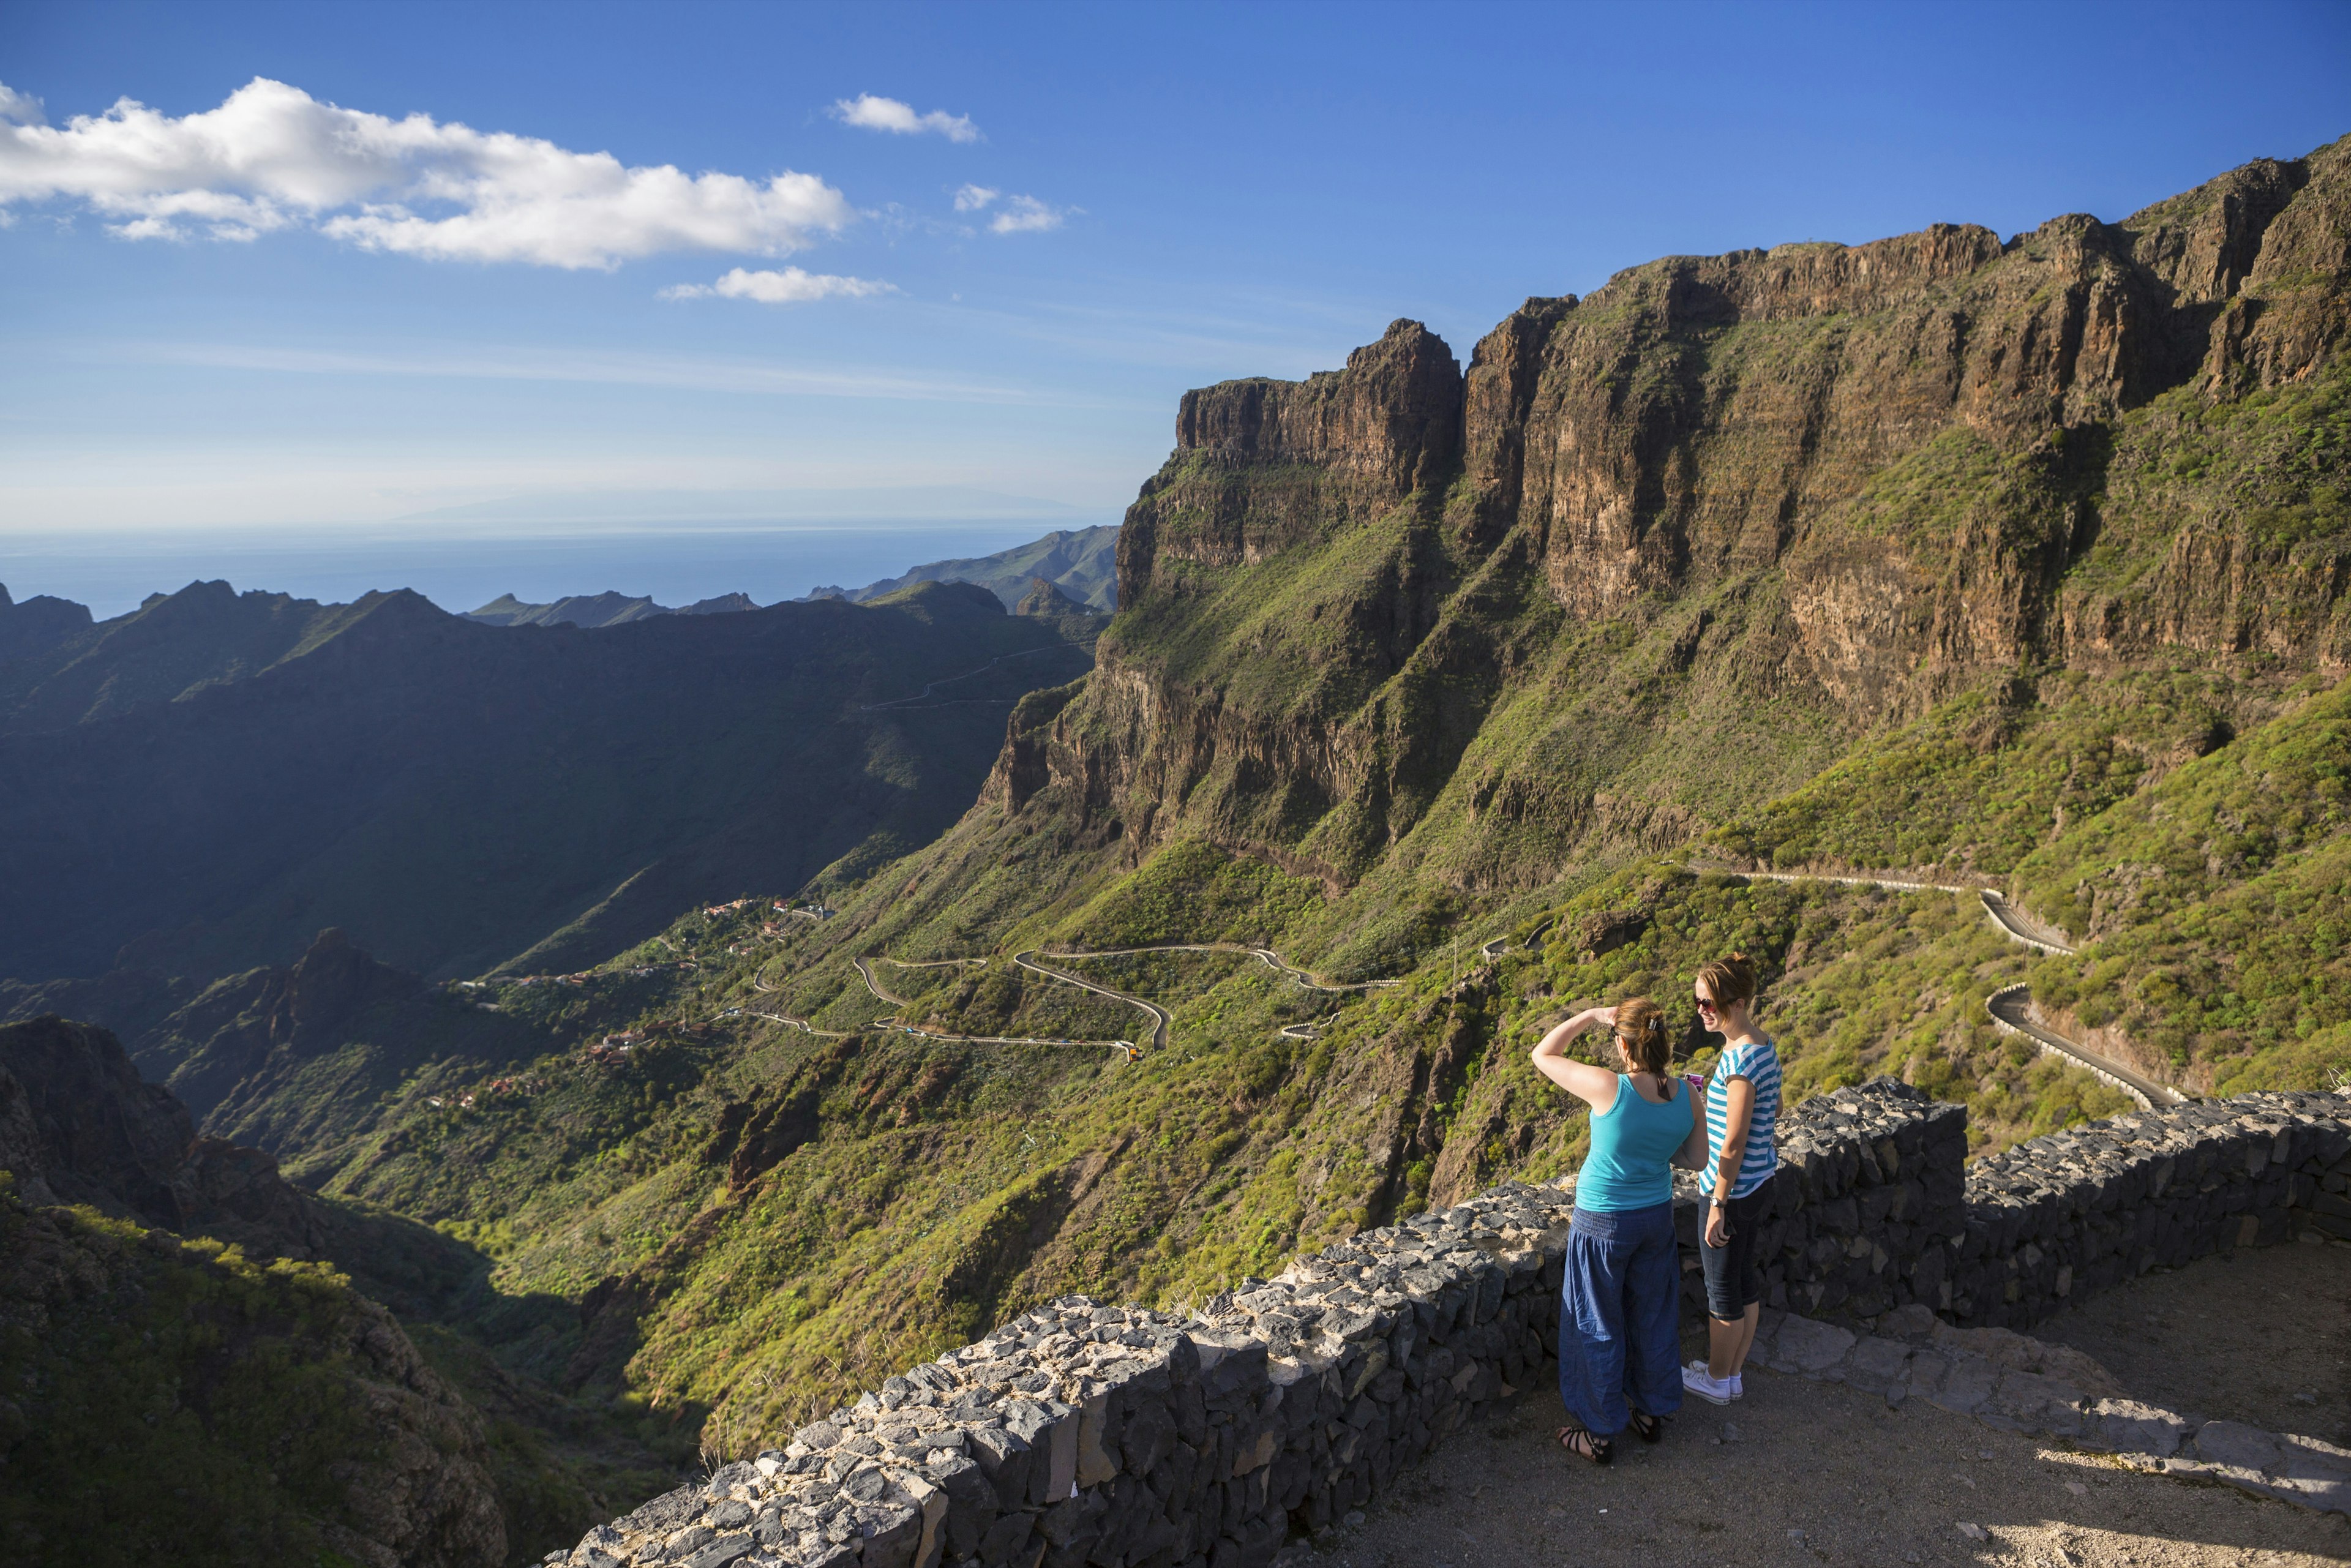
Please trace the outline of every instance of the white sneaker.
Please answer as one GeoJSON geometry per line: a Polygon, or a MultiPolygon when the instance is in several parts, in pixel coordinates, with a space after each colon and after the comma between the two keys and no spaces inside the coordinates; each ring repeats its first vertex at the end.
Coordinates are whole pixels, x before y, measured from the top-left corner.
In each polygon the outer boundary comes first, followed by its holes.
{"type": "Polygon", "coordinates": [[[1734,1380],[1719,1380],[1712,1376],[1705,1361],[1693,1361],[1683,1368],[1682,1378],[1686,1391],[1718,1406],[1726,1406],[1738,1396],[1734,1380]]]}
{"type": "Polygon", "coordinates": [[[1734,1401],[1743,1399],[1743,1375],[1734,1374],[1728,1380],[1730,1398],[1734,1401]]]}

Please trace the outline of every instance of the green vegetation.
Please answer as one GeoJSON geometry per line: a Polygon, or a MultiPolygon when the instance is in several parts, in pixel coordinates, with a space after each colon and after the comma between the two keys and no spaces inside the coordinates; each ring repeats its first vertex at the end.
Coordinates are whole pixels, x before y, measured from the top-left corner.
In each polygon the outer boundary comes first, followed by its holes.
{"type": "Polygon", "coordinates": [[[2080,955],[2035,966],[2035,992],[2093,1028],[2115,1025],[2182,1079],[2220,1094],[2257,1087],[2324,1087],[2351,1057],[2351,680],[2312,695],[2263,727],[2175,771],[2144,792],[2067,833],[2019,865],[2015,881],[2036,907],[2090,941],[2080,955]]]}
{"type": "Polygon", "coordinates": [[[0,1491],[0,1540],[13,1559],[117,1564],[350,1563],[334,1547],[342,1531],[372,1534],[368,1490],[386,1487],[390,1432],[371,1412],[367,1387],[392,1369],[372,1363],[360,1344],[371,1320],[343,1278],[323,1268],[283,1261],[259,1266],[215,1242],[180,1240],[83,1209],[27,1209],[0,1171],[0,1448],[10,1480],[0,1491]]]}
{"type": "MultiPolygon", "coordinates": [[[[700,1439],[731,1456],[1039,1300],[1077,1289],[1175,1307],[1363,1227],[1580,1163],[1587,1122],[1526,1060],[1541,1030],[1580,1005],[1651,994],[1686,1027],[1695,969],[1734,948],[1754,956],[1793,1099],[1887,1072],[1967,1107],[1979,1152],[2125,1109],[2125,1096],[1991,1026],[1985,998],[2015,981],[2107,1049],[2195,1092],[2333,1082],[2351,1063],[2351,600],[2350,365],[2214,350],[2199,371],[2149,337],[2047,362],[2082,297],[2147,284],[2124,236],[2069,222],[1973,269],[1816,310],[1736,257],[1635,269],[1571,312],[1562,303],[1526,430],[1527,492],[1493,493],[1481,448],[1415,467],[1427,489],[1384,489],[1374,386],[1316,382],[1332,461],[1248,463],[1225,451],[1178,454],[1129,515],[1139,591],[1102,635],[1092,676],[1038,664],[986,689],[1001,703],[840,719],[839,692],[911,693],[950,647],[993,654],[1044,635],[935,585],[854,614],[903,617],[908,646],[796,646],[825,724],[713,754],[702,716],[664,714],[618,756],[566,759],[560,839],[602,843],[638,820],[770,821],[777,799],[841,809],[837,830],[763,859],[716,827],[699,862],[630,852],[589,873],[465,827],[439,848],[489,890],[528,882],[554,936],[483,984],[287,1042],[266,982],[117,989],[161,1054],[192,1074],[267,1047],[219,1103],[330,1198],[431,1224],[464,1260],[432,1299],[423,1348],[492,1419],[486,1444],[521,1548],[700,1439]],[[887,1018],[956,1035],[1135,1039],[1134,1009],[1013,965],[1017,952],[1263,943],[1325,979],[1395,983],[1342,993],[1305,988],[1242,953],[1133,953],[1060,961],[1172,1013],[1165,1051],[967,1044],[870,1027],[887,1018]],[[1964,894],[1745,880],[1721,862],[1788,870],[1879,869],[2004,893],[2080,943],[2076,956],[2036,959],[1964,894]],[[677,909],[753,888],[821,899],[833,918],[677,909]]],[[[2304,281],[2222,319],[2241,339],[2325,292],[2304,281]]],[[[371,841],[371,876],[426,827],[422,815],[371,841]]],[[[1775,253],[1785,270],[1829,265],[1815,246],[1775,253]]],[[[509,954],[469,926],[455,950],[509,954]]]]}

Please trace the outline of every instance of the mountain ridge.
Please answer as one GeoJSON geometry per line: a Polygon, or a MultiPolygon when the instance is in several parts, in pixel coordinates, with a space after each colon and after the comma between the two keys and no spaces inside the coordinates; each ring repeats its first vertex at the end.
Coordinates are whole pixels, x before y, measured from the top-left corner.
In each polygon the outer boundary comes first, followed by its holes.
{"type": "Polygon", "coordinates": [[[480,972],[531,949],[544,961],[662,925],[679,904],[751,883],[794,885],[841,856],[921,841],[963,808],[998,744],[994,716],[1031,685],[1070,678],[1089,656],[1059,622],[1007,616],[994,601],[934,584],[871,605],[794,604],[732,614],[659,617],[612,628],[493,628],[449,615],[405,591],[336,607],[201,583],[38,657],[0,665],[0,869],[16,883],[56,888],[45,909],[0,919],[0,951],[24,979],[155,967],[204,980],[282,957],[322,926],[342,923],[399,964],[425,972],[480,972]],[[861,707],[1019,650],[1043,654],[998,664],[959,707],[868,712],[861,707]],[[825,775],[818,811],[777,814],[762,807],[788,779],[825,775]],[[158,759],[168,759],[168,788],[145,787],[158,759]]]}
{"type": "MultiPolygon", "coordinates": [[[[1755,956],[1792,1102],[1882,1074],[1965,1106],[1977,1153],[2127,1107],[2118,1091],[1997,1030],[1985,1001],[2022,983],[2165,1082],[2220,1090],[2316,1086],[2351,1060],[2342,712],[2351,686],[2351,138],[2301,159],[2250,164],[2116,225],[2064,216],[2010,239],[1956,224],[1859,246],[1805,245],[1646,263],[1581,299],[1531,300],[1460,358],[1411,320],[1306,382],[1244,378],[1186,395],[1171,454],[1117,531],[1117,609],[1085,674],[1033,683],[987,713],[988,767],[942,832],[668,913],[576,974],[489,973],[469,1000],[534,1031],[517,1062],[459,1053],[413,1068],[331,1136],[291,1136],[287,1167],[333,1201],[376,1204],[481,1246],[519,1329],[485,1336],[515,1366],[749,1452],[987,1325],[1071,1291],[1174,1306],[1430,1204],[1576,1167],[1589,1122],[1531,1071],[1527,1044],[1581,1004],[1653,995],[1705,1065],[1687,977],[1729,950],[1755,956]],[[1844,865],[2001,892],[2079,946],[2038,957],[1987,922],[1980,896],[1745,876],[1844,865]],[[1133,997],[1166,1017],[1165,1045],[1134,1060],[1099,1043],[1134,1034],[1133,997]],[[1019,961],[1041,950],[1100,991],[1019,961]]],[[[146,1019],[193,1019],[186,991],[120,973],[107,994],[146,1019]]],[[[937,613],[997,614],[986,587],[915,586],[937,613]]],[[[659,622],[520,639],[578,649],[666,632],[659,622]]],[[[935,690],[977,660],[869,690],[878,705],[935,690]]],[[[267,1016],[287,983],[276,971],[225,986],[267,1016]]]]}

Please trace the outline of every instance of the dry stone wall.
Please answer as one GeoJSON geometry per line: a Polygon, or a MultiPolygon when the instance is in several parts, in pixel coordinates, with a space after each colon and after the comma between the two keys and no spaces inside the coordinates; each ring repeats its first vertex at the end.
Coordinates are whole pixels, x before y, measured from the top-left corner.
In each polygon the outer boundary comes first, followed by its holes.
{"type": "Polygon", "coordinates": [[[2304,1231],[2351,1239],[2351,1101],[2338,1094],[2266,1092],[2137,1113],[2044,1136],[1976,1162],[1968,1174],[1967,1234],[1952,1262],[1949,1300],[1930,1301],[1964,1322],[2024,1329],[2073,1301],[2158,1266],[2173,1267],[2214,1251],[2279,1241],[2304,1231]]]}
{"type": "MultiPolygon", "coordinates": [[[[1494,1400],[1554,1374],[1560,1287],[1573,1192],[1572,1177],[1547,1186],[1509,1184],[1457,1207],[1350,1238],[1266,1281],[1249,1279],[1186,1317],[1065,1297],[909,1372],[795,1434],[791,1443],[657,1499],[547,1560],[582,1568],[661,1563],[694,1568],[1262,1568],[1294,1528],[1317,1529],[1355,1507],[1494,1400]]],[[[2120,1118],[2040,1140],[1967,1167],[1965,1111],[1883,1079],[1813,1099],[1782,1116],[1782,1172],[1761,1244],[1777,1342],[1780,1310],[1912,1327],[1945,1317],[2012,1328],[2129,1273],[2301,1231],[2351,1238],[2351,1102],[2334,1095],[2263,1094],[2120,1118]]],[[[1699,1205],[1686,1180],[1676,1205],[1684,1241],[1695,1246],[1699,1205]]],[[[1698,1300],[1695,1255],[1684,1261],[1690,1299],[1698,1300]]]]}

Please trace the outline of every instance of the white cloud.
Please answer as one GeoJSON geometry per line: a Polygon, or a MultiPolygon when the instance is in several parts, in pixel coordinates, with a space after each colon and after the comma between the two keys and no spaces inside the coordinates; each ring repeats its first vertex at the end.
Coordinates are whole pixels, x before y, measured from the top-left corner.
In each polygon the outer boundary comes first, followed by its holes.
{"type": "Polygon", "coordinates": [[[661,298],[682,299],[716,297],[753,300],[767,304],[801,303],[830,298],[863,298],[899,292],[894,284],[844,276],[812,274],[793,266],[780,270],[733,268],[710,285],[678,285],[660,290],[661,298]]]}
{"type": "Polygon", "coordinates": [[[1060,227],[1067,215],[1067,211],[1054,208],[1029,195],[1015,195],[1008,201],[1005,210],[998,214],[989,224],[990,230],[999,235],[1049,231],[1060,227]]]}
{"type": "Polygon", "coordinates": [[[0,124],[0,206],[63,197],[88,203],[124,238],[187,238],[199,230],[218,240],[247,240],[274,230],[304,225],[361,247],[434,258],[610,268],[622,260],[676,250],[785,255],[847,225],[855,215],[844,195],[815,175],[786,172],[763,182],[717,172],[689,176],[674,166],[626,167],[609,153],[577,153],[549,141],[411,115],[400,120],[322,103],[289,85],[257,77],[215,109],[174,119],[126,98],[101,116],[78,116],[60,129],[39,123],[34,101],[0,86],[0,120],[23,121],[27,104],[34,120],[0,124]]]}
{"type": "Polygon", "coordinates": [[[940,110],[918,115],[909,103],[871,94],[861,94],[857,99],[837,100],[831,108],[834,116],[851,126],[899,134],[938,133],[959,144],[979,141],[980,133],[968,116],[951,116],[940,110]]]}
{"type": "Polygon", "coordinates": [[[17,93],[0,82],[0,122],[27,125],[39,125],[45,123],[46,118],[41,99],[17,93]]]}
{"type": "Polygon", "coordinates": [[[958,189],[954,194],[954,207],[956,212],[973,212],[985,209],[1001,194],[999,191],[972,183],[967,183],[958,189]]]}

